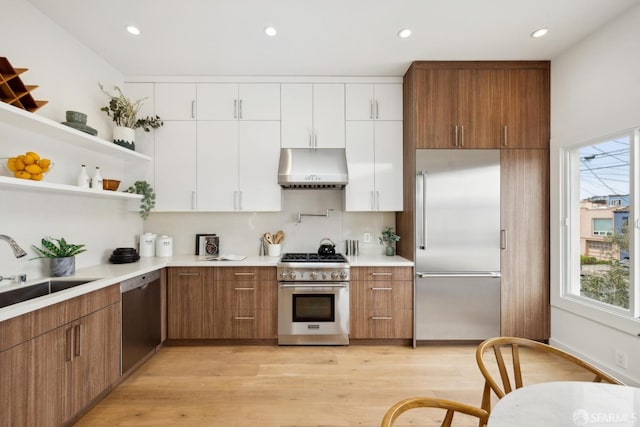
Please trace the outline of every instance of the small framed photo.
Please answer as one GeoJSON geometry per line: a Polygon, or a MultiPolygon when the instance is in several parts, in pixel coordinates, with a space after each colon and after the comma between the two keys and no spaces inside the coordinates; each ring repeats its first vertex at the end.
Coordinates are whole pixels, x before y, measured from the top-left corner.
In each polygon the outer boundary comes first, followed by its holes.
{"type": "Polygon", "coordinates": [[[196,234],[196,252],[195,254],[201,257],[219,256],[219,237],[215,234],[196,234]]]}

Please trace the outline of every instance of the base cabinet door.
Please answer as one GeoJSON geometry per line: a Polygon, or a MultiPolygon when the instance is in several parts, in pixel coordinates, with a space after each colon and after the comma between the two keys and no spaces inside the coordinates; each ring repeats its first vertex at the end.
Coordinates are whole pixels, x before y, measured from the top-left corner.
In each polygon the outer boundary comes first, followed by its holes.
{"type": "Polygon", "coordinates": [[[168,339],[199,339],[208,337],[209,333],[213,328],[210,312],[213,304],[212,291],[213,287],[212,268],[169,268],[168,297],[168,339]]]}
{"type": "Polygon", "coordinates": [[[412,268],[394,267],[390,268],[380,267],[365,268],[353,267],[351,271],[350,294],[351,320],[350,325],[350,339],[411,339],[413,335],[413,291],[412,268]]]}

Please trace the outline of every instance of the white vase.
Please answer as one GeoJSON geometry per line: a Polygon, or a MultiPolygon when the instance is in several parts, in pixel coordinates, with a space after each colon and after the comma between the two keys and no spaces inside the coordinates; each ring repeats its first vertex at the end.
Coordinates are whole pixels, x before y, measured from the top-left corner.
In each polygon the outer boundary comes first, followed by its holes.
{"type": "Polygon", "coordinates": [[[119,126],[115,126],[113,130],[113,142],[118,145],[135,151],[135,130],[131,128],[119,126]]]}

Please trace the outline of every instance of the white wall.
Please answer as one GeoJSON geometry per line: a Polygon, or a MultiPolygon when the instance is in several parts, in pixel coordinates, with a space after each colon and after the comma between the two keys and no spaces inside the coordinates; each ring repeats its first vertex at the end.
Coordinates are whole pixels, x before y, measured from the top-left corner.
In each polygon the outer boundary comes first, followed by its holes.
{"type": "Polygon", "coordinates": [[[640,322],[619,322],[610,315],[561,298],[560,291],[562,283],[560,235],[562,231],[560,205],[561,196],[560,179],[561,163],[559,159],[561,148],[581,143],[640,125],[640,7],[639,5],[578,44],[552,60],[551,75],[551,269],[551,340],[553,344],[566,348],[605,368],[623,380],[633,384],[640,384],[640,339],[636,335],[640,330],[640,322]],[[628,369],[623,369],[615,366],[613,356],[616,349],[627,353],[628,369]]]}
{"type": "MultiPolygon", "coordinates": [[[[21,76],[24,84],[40,86],[33,93],[35,99],[48,100],[48,104],[34,113],[60,122],[65,121],[65,110],[79,110],[88,114],[88,125],[98,130],[103,139],[111,140],[111,123],[105,113],[98,111],[107,101],[97,85],[99,81],[106,85],[123,84],[123,75],[43,15],[25,0],[2,1],[3,22],[0,26],[1,55],[6,56],[14,67],[30,69],[21,76]]],[[[142,222],[137,213],[127,211],[126,202],[60,194],[0,189],[0,233],[12,236],[28,253],[27,257],[15,259],[7,244],[0,242],[0,275],[7,276],[26,272],[31,279],[48,275],[47,263],[40,261],[29,261],[35,255],[30,245],[37,244],[44,236],[64,237],[73,243],[85,243],[89,251],[76,257],[77,267],[93,265],[106,261],[111,250],[116,247],[135,245],[135,236],[142,231],[142,222]]],[[[54,160],[56,166],[45,179],[51,182],[73,184],[82,162],[89,167],[101,166],[106,174],[121,175],[125,166],[106,155],[97,155],[90,150],[70,149],[59,141],[52,141],[28,130],[18,130],[0,124],[0,157],[6,157],[34,149],[54,160]]]]}

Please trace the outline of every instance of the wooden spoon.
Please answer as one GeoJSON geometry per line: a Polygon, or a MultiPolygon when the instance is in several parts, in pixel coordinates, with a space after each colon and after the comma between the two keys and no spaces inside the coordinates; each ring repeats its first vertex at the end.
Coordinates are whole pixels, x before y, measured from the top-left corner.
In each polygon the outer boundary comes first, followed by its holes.
{"type": "Polygon", "coordinates": [[[264,233],[263,238],[264,236],[265,241],[269,244],[274,244],[273,239],[270,233],[266,232],[268,233],[264,233]]]}
{"type": "Polygon", "coordinates": [[[285,237],[285,233],[281,230],[278,230],[275,235],[274,240],[275,243],[278,244],[282,243],[285,237]]]}

